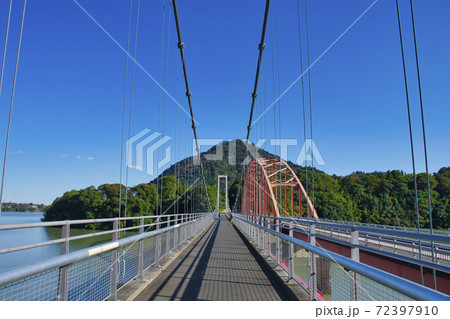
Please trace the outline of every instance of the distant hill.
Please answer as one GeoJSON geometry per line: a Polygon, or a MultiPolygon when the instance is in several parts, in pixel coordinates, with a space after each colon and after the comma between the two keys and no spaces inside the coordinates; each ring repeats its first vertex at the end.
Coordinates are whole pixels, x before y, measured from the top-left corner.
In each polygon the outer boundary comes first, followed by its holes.
{"type": "MultiPolygon", "coordinates": [[[[205,176],[206,183],[211,186],[217,185],[217,175],[228,175],[229,186],[230,185],[239,178],[243,168],[242,164],[246,155],[245,144],[240,140],[234,140],[230,141],[224,141],[205,152],[201,153],[202,162],[205,176]],[[210,160],[210,158],[216,154],[221,147],[223,155],[221,160],[210,160]],[[230,155],[230,148],[231,150],[231,158],[230,155]],[[235,164],[230,165],[230,162],[235,164]]],[[[193,164],[193,157],[188,157],[174,164],[164,171],[162,172],[160,176],[176,175],[182,181],[190,184],[195,180],[199,171],[199,166],[193,164]]],[[[264,153],[270,158],[275,158],[274,154],[264,153]]],[[[264,151],[254,146],[253,147],[262,154],[264,151]]],[[[156,178],[153,182],[152,183],[156,182],[156,178]]]]}
{"type": "MultiPolygon", "coordinates": [[[[249,155],[246,151],[245,143],[241,140],[231,140],[222,142],[205,152],[201,153],[202,162],[207,185],[213,186],[217,184],[217,175],[228,175],[229,186],[240,179],[244,166],[244,159],[249,155]],[[223,154],[221,161],[209,159],[219,152],[221,147],[223,154]]],[[[174,164],[160,174],[160,176],[175,176],[184,182],[191,183],[195,180],[199,171],[199,165],[193,165],[193,157],[188,157],[174,164]]],[[[249,148],[258,153],[261,157],[268,158],[276,158],[275,155],[251,144],[250,143],[249,148]]],[[[288,163],[295,172],[305,168],[288,161],[288,163]]],[[[151,183],[157,183],[155,178],[151,183]]],[[[324,173],[316,169],[315,172],[324,173]]]]}

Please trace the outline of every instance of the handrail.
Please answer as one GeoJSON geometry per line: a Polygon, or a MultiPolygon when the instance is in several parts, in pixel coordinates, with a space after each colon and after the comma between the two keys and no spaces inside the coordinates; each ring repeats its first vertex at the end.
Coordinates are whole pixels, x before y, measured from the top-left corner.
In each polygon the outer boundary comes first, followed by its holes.
{"type": "MultiPolygon", "coordinates": [[[[258,217],[263,217],[269,219],[278,219],[282,221],[291,221],[306,224],[313,224],[319,226],[331,227],[336,228],[345,229],[350,231],[354,230],[363,231],[371,233],[385,234],[396,235],[401,237],[414,238],[414,239],[450,243],[450,232],[447,236],[441,235],[430,234],[396,230],[379,228],[373,228],[365,226],[349,225],[344,225],[336,223],[330,223],[319,221],[299,219],[288,217],[277,217],[261,215],[258,215],[258,217]]],[[[249,215],[252,216],[257,216],[255,215],[249,215]]]]}
{"type": "Polygon", "coordinates": [[[204,213],[187,213],[185,214],[170,214],[158,215],[136,216],[130,217],[110,218],[92,219],[70,220],[55,221],[45,222],[17,223],[11,224],[0,224],[0,230],[7,230],[27,228],[44,227],[51,227],[60,226],[81,224],[100,223],[113,222],[118,221],[131,220],[152,219],[156,219],[164,217],[179,216],[193,214],[206,214],[204,213]]]}
{"type": "Polygon", "coordinates": [[[21,266],[9,269],[0,273],[0,287],[14,282],[52,269],[69,265],[74,263],[82,259],[115,249],[123,246],[146,238],[155,236],[179,227],[183,225],[191,224],[199,219],[194,219],[190,221],[143,233],[118,240],[79,250],[47,259],[39,262],[24,266],[21,266]]]}
{"type": "MultiPolygon", "coordinates": [[[[357,247],[363,250],[378,253],[378,254],[401,260],[418,265],[420,265],[447,273],[450,273],[450,267],[437,263],[432,263],[422,259],[413,258],[399,254],[392,254],[385,250],[376,249],[363,245],[357,245],[357,247]]],[[[324,234],[320,234],[318,230],[333,231],[337,230],[331,226],[324,228],[316,228],[315,237],[340,244],[342,245],[351,246],[351,233],[337,233],[340,235],[348,236],[348,241],[343,240],[332,236],[328,236],[324,234]]],[[[278,218],[271,216],[267,216],[266,220],[264,221],[265,225],[268,225],[284,229],[288,231],[292,230],[309,236],[310,234],[307,230],[296,228],[291,228],[285,224],[281,223],[278,225],[268,220],[273,219],[279,219],[284,220],[287,218],[278,218]]],[[[380,237],[383,243],[389,243],[385,239],[391,240],[396,239],[399,243],[408,244],[414,244],[418,245],[418,242],[407,238],[387,236],[388,237],[380,237]]],[[[440,249],[439,251],[449,257],[450,250],[450,246],[444,244],[434,243],[434,247],[440,249]]],[[[360,231],[358,236],[367,236],[365,238],[369,238],[372,236],[378,236],[372,232],[360,231]]],[[[431,248],[430,242],[422,241],[422,249],[427,248],[431,248]]],[[[295,219],[287,219],[291,222],[295,222],[295,219]]],[[[396,249],[405,248],[401,246],[396,249]]],[[[356,230],[352,228],[351,231],[356,230]]],[[[350,230],[346,230],[345,231],[350,232],[350,230]]]]}
{"type": "Polygon", "coordinates": [[[362,263],[357,262],[335,253],[310,244],[300,240],[278,232],[249,221],[242,217],[242,215],[235,214],[234,217],[253,226],[261,229],[289,242],[299,246],[306,250],[330,260],[346,268],[371,279],[395,290],[416,300],[435,301],[446,300],[450,300],[450,296],[391,274],[362,263]]]}
{"type": "MultiPolygon", "coordinates": [[[[384,236],[380,238],[386,241],[392,240],[396,240],[400,243],[409,244],[413,243],[417,243],[417,241],[412,240],[408,238],[391,236],[384,236]]],[[[373,237],[375,236],[380,237],[377,234],[371,231],[360,231],[358,236],[367,236],[367,238],[373,237]]],[[[434,242],[434,247],[450,251],[450,246],[448,245],[438,243],[434,242]]],[[[324,235],[320,236],[326,239],[343,243],[347,244],[351,243],[348,241],[343,241],[332,237],[328,237],[324,235]]],[[[271,223],[266,221],[265,223],[270,225],[279,227],[283,229],[290,230],[289,226],[278,225],[275,223],[271,223]]],[[[431,245],[429,241],[425,241],[421,243],[422,247],[431,248],[431,245]]],[[[310,234],[306,231],[299,228],[292,228],[295,230],[308,235],[310,234]]],[[[321,230],[328,231],[337,231],[332,227],[327,228],[320,228],[321,230]]],[[[351,237],[350,233],[337,233],[340,235],[351,237]]],[[[267,217],[270,219],[277,219],[274,217],[267,217]]],[[[359,228],[353,229],[351,230],[359,230],[359,228]]],[[[318,238],[319,236],[317,233],[316,235],[318,238]]],[[[296,220],[289,220],[292,221],[296,220]]]]}
{"type": "MultiPolygon", "coordinates": [[[[356,222],[337,220],[327,219],[321,218],[319,222],[325,223],[329,223],[336,226],[340,225],[345,226],[356,226],[367,227],[371,229],[387,229],[412,232],[417,232],[417,228],[398,226],[378,224],[366,223],[356,222]]],[[[282,216],[281,218],[285,218],[289,220],[298,220],[304,222],[317,222],[318,220],[313,218],[301,217],[302,218],[296,217],[292,217],[282,216]]],[[[438,233],[443,234],[443,236],[450,236],[450,232],[443,230],[433,230],[433,233],[437,234],[438,233]]],[[[421,232],[429,233],[429,229],[425,229],[421,228],[420,231],[421,232]]],[[[259,216],[269,218],[276,218],[269,215],[257,215],[259,216]]]]}
{"type": "MultiPolygon", "coordinates": [[[[84,224],[108,222],[117,222],[125,220],[157,219],[175,216],[191,218],[197,217],[207,213],[187,213],[185,214],[169,214],[165,215],[143,216],[99,219],[71,220],[48,222],[42,222],[15,224],[6,224],[0,225],[0,231],[5,230],[11,230],[27,228],[44,227],[67,226],[78,224],[84,224]]],[[[117,232],[123,232],[137,229],[166,224],[174,221],[172,220],[168,220],[166,221],[161,221],[150,224],[120,228],[116,230],[99,231],[94,233],[73,236],[41,242],[3,248],[0,248],[0,255],[13,252],[45,246],[56,244],[60,244],[66,241],[73,241],[88,238],[96,237],[114,233],[117,232]]]]}

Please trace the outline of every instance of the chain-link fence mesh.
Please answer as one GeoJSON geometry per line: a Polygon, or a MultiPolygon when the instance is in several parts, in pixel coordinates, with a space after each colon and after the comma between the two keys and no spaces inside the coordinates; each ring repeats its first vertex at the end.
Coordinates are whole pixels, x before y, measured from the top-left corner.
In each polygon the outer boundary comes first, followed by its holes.
{"type": "MultiPolygon", "coordinates": [[[[248,225],[244,220],[236,219],[235,223],[243,231],[263,250],[272,258],[277,261],[277,247],[278,247],[280,256],[279,264],[289,275],[292,266],[292,278],[304,288],[309,293],[311,293],[311,286],[315,276],[316,294],[318,300],[337,301],[349,301],[353,300],[370,301],[411,301],[413,299],[383,284],[377,282],[369,278],[349,270],[336,263],[333,259],[317,255],[307,251],[307,250],[255,225],[248,225]],[[276,239],[279,238],[279,247],[276,239]]],[[[349,234],[342,234],[349,236],[349,234]]]]}
{"type": "Polygon", "coordinates": [[[109,296],[110,286],[111,265],[114,260],[112,251],[108,251],[88,258],[83,259],[68,267],[68,300],[75,301],[104,300],[109,296]]]}
{"type": "Polygon", "coordinates": [[[290,257],[290,243],[287,241],[283,239],[279,239],[281,247],[280,248],[280,265],[284,270],[288,272],[289,271],[290,263],[289,265],[290,257]]]}
{"type": "Polygon", "coordinates": [[[59,273],[58,269],[52,269],[52,270],[27,278],[2,287],[0,287],[0,301],[52,301],[57,299],[59,273]]]}
{"type": "Polygon", "coordinates": [[[276,252],[277,244],[276,240],[277,240],[276,236],[274,236],[269,233],[268,236],[268,246],[269,252],[268,252],[271,257],[275,260],[276,260],[276,252]]]}
{"type": "Polygon", "coordinates": [[[121,287],[134,278],[138,275],[139,251],[139,246],[138,241],[130,244],[123,246],[119,249],[118,268],[118,286],[121,287]]]}
{"type": "Polygon", "coordinates": [[[145,269],[149,267],[155,263],[156,247],[156,239],[153,237],[151,237],[144,240],[143,245],[143,268],[145,269]]]}
{"type": "MultiPolygon", "coordinates": [[[[118,248],[74,261],[74,263],[50,270],[0,287],[0,301],[50,301],[58,299],[58,293],[61,299],[66,295],[69,301],[87,301],[106,300],[111,294],[111,276],[116,270],[117,289],[121,287],[138,276],[139,266],[139,255],[140,240],[122,246],[118,248]]],[[[142,245],[142,265],[144,270],[153,265],[156,261],[157,242],[159,241],[159,258],[165,256],[173,249],[209,224],[212,219],[204,218],[194,222],[198,225],[189,224],[181,225],[177,228],[169,230],[158,235],[141,239],[142,245]]]]}
{"type": "Polygon", "coordinates": [[[386,300],[407,301],[412,301],[413,299],[399,292],[394,290],[371,279],[361,275],[357,275],[357,291],[359,297],[358,300],[371,301],[382,301],[386,300]]]}
{"type": "Polygon", "coordinates": [[[293,262],[294,266],[293,273],[294,280],[296,280],[303,288],[308,289],[309,273],[310,275],[309,266],[309,262],[308,255],[307,251],[299,246],[294,244],[293,251],[293,262]]]}

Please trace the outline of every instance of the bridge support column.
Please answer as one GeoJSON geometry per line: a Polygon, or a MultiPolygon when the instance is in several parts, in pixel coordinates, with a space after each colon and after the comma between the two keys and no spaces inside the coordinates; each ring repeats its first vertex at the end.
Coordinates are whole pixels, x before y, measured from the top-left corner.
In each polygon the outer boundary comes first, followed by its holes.
{"type": "MultiPolygon", "coordinates": [[[[351,259],[357,262],[359,262],[359,231],[355,229],[352,229],[351,234],[351,259]]],[[[352,300],[356,301],[360,300],[360,281],[359,274],[358,274],[354,272],[349,272],[351,273],[351,277],[353,281],[351,287],[352,300]]]]}
{"type": "MultiPolygon", "coordinates": [[[[317,274],[316,265],[316,255],[311,252],[309,252],[309,270],[310,268],[309,275],[309,294],[310,300],[317,300],[317,279],[316,272],[317,274]]],[[[315,231],[315,226],[314,224],[310,224],[310,244],[315,246],[316,244],[315,231]]]]}
{"type": "MultiPolygon", "coordinates": [[[[110,300],[117,300],[117,294],[118,272],[118,249],[114,249],[111,254],[111,260],[110,281],[110,300]]],[[[112,240],[114,241],[118,240],[118,225],[119,223],[117,218],[113,223],[113,228],[114,232],[112,235],[112,240]]]]}

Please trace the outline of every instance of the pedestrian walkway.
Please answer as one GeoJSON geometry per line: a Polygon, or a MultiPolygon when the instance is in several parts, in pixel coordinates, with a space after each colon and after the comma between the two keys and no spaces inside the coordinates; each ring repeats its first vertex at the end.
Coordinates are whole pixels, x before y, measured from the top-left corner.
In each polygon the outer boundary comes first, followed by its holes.
{"type": "Polygon", "coordinates": [[[135,300],[201,300],[224,301],[248,301],[291,300],[291,295],[283,284],[275,276],[267,266],[262,258],[247,241],[226,219],[222,218],[211,226],[200,238],[195,241],[148,286],[135,300]]]}

